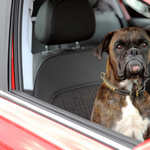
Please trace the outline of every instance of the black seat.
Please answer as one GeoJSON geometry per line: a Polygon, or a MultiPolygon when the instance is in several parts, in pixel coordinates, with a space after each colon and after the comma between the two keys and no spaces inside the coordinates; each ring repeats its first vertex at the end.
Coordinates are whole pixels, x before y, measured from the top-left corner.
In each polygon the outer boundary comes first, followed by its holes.
{"type": "Polygon", "coordinates": [[[93,54],[96,48],[86,48],[78,46],[78,42],[89,39],[93,36],[95,29],[95,18],[93,10],[91,6],[87,0],[46,0],[42,5],[39,10],[37,16],[34,29],[35,29],[35,35],[36,39],[46,46],[47,51],[39,52],[43,50],[36,49],[38,53],[34,54],[33,58],[33,62],[34,86],[34,96],[44,101],[52,104],[56,106],[78,115],[87,119],[89,119],[91,114],[92,109],[94,100],[96,96],[97,91],[102,81],[99,76],[100,72],[104,71],[105,73],[106,65],[107,55],[104,55],[100,63],[93,54]],[[76,47],[68,49],[48,50],[49,45],[70,43],[75,42],[77,43],[76,47]]]}

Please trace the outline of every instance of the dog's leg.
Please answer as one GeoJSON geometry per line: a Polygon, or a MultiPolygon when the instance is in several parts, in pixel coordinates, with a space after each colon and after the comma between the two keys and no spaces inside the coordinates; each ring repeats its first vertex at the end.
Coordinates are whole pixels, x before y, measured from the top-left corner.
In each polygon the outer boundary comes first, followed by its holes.
{"type": "Polygon", "coordinates": [[[100,111],[101,113],[99,105],[95,105],[93,108],[92,115],[91,114],[91,119],[89,119],[93,122],[98,123],[96,124],[101,124],[101,118],[100,120],[101,116],[100,111]]]}

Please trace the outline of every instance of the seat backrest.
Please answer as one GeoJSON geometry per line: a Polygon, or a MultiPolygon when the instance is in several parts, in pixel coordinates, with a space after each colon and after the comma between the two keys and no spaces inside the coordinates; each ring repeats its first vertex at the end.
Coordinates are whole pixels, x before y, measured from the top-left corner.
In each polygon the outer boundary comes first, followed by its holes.
{"type": "MultiPolygon", "coordinates": [[[[37,14],[36,21],[34,26],[35,36],[36,40],[37,40],[45,46],[54,45],[59,44],[69,43],[84,40],[90,38],[94,34],[95,30],[95,18],[93,10],[88,0],[46,0],[41,6],[37,14]]],[[[42,60],[45,59],[45,54],[47,59],[47,57],[52,57],[52,55],[57,52],[52,51],[45,53],[40,53],[44,50],[40,48],[40,49],[36,48],[34,51],[33,70],[34,82],[39,68],[42,64],[42,60]],[[37,54],[35,54],[36,52],[37,50],[37,54]]],[[[71,49],[72,53],[75,50],[71,49]]],[[[78,47],[78,50],[82,49],[78,47]]],[[[57,53],[59,52],[58,50],[57,53]]]]}
{"type": "MultiPolygon", "coordinates": [[[[34,96],[47,102],[73,113],[90,120],[90,116],[95,98],[98,90],[103,80],[100,77],[100,72],[105,72],[106,68],[107,54],[103,55],[103,58],[100,63],[93,54],[94,50],[89,48],[84,50],[77,50],[73,52],[69,50],[61,50],[61,56],[59,52],[55,54],[50,57],[45,55],[38,70],[35,82],[34,92],[34,96]]],[[[36,60],[39,56],[41,60],[40,54],[36,54],[36,60]]]]}

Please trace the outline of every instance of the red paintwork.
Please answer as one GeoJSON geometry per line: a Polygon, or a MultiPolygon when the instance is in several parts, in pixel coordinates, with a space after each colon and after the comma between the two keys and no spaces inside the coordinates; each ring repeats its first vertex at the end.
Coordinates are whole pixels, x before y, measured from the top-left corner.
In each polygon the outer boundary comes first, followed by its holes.
{"type": "Polygon", "coordinates": [[[72,130],[40,115],[37,114],[22,107],[6,100],[0,97],[0,150],[33,150],[55,150],[68,149],[72,150],[85,149],[90,149],[97,150],[101,149],[106,150],[112,150],[112,149],[87,137],[72,130]]]}
{"type": "Polygon", "coordinates": [[[4,149],[5,150],[24,150],[28,149],[37,150],[61,150],[63,149],[59,148],[51,143],[45,140],[30,132],[23,128],[22,128],[16,124],[8,120],[1,116],[0,117],[0,150],[4,149]]]}
{"type": "Polygon", "coordinates": [[[11,88],[14,89],[15,89],[15,81],[14,68],[14,38],[12,35],[12,50],[11,63],[11,88]]]}
{"type": "Polygon", "coordinates": [[[144,142],[135,147],[133,150],[150,150],[150,139],[149,139],[144,142]]]}

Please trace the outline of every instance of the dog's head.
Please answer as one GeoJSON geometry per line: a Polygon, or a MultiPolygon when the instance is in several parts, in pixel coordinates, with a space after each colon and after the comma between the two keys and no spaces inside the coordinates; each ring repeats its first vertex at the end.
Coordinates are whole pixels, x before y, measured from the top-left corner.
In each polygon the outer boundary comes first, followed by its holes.
{"type": "Polygon", "coordinates": [[[101,60],[102,54],[103,52],[107,52],[110,56],[108,58],[111,64],[111,65],[115,70],[120,79],[130,79],[128,78],[139,76],[140,78],[142,77],[146,77],[149,75],[148,66],[150,59],[150,37],[149,39],[150,34],[150,30],[138,28],[136,27],[129,27],[127,28],[123,28],[113,32],[108,33],[103,39],[99,45],[97,49],[94,54],[100,60],[101,60]]]}

